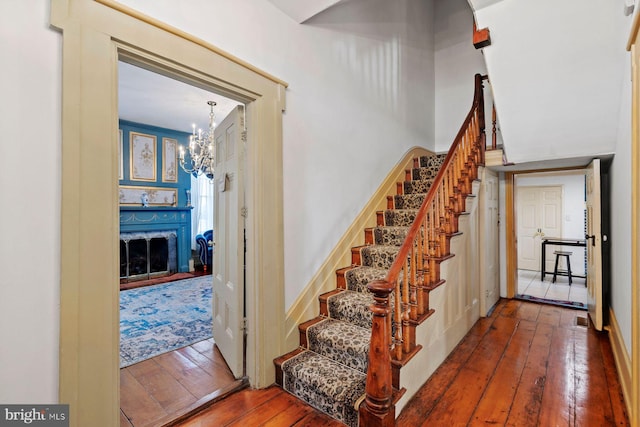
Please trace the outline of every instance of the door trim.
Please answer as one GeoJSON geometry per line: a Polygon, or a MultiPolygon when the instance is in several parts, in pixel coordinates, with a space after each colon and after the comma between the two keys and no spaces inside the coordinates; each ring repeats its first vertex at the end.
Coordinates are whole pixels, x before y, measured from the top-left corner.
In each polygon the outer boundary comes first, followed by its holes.
{"type": "Polygon", "coordinates": [[[118,232],[119,227],[117,138],[118,132],[117,87],[117,62],[121,55],[179,78],[184,81],[217,91],[247,104],[246,118],[249,129],[247,159],[247,299],[248,326],[247,355],[248,375],[253,386],[263,387],[274,382],[275,372],[272,360],[284,352],[284,281],[282,159],[282,116],[286,84],[238,61],[183,33],[168,30],[168,26],[155,25],[113,7],[116,3],[102,0],[102,4],[91,0],[51,0],[51,24],[62,31],[62,163],[60,309],[59,400],[70,405],[71,426],[95,425],[98,419],[101,425],[119,425],[119,375],[118,232]]]}

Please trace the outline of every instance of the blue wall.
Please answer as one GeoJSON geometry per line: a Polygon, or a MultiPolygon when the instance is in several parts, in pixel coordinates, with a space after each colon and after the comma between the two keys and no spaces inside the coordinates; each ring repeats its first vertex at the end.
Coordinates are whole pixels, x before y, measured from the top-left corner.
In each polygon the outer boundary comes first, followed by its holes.
{"type": "Polygon", "coordinates": [[[186,190],[190,190],[191,186],[190,174],[185,173],[177,164],[178,176],[177,182],[162,182],[162,138],[171,138],[177,140],[179,145],[187,146],[190,134],[173,130],[120,120],[119,127],[123,134],[123,179],[119,180],[119,184],[127,186],[156,187],[177,189],[177,207],[153,206],[146,208],[140,207],[124,206],[120,208],[120,227],[122,232],[129,231],[150,231],[172,229],[177,232],[177,264],[179,273],[189,271],[188,261],[191,257],[191,209],[186,206],[187,200],[186,190]],[[139,181],[130,179],[130,132],[135,132],[156,136],[156,181],[139,181]]]}

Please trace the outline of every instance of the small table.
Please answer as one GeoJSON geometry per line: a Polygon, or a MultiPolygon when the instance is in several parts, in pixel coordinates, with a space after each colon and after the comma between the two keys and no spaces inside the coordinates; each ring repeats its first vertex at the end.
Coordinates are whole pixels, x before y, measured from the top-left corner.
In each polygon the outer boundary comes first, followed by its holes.
{"type": "MultiPolygon", "coordinates": [[[[541,280],[544,281],[545,276],[547,273],[551,274],[553,272],[548,272],[545,270],[546,252],[546,246],[549,245],[565,246],[584,247],[586,248],[586,240],[574,239],[555,238],[549,237],[543,237],[541,247],[542,252],[541,265],[541,280]]],[[[586,274],[581,276],[572,274],[573,277],[577,277],[586,278],[586,274]]]]}

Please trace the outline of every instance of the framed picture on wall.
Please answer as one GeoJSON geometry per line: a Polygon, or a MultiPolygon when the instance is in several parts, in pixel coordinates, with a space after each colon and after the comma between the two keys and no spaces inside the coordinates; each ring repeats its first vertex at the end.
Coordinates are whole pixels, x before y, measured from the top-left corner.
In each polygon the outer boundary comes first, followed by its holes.
{"type": "Polygon", "coordinates": [[[177,162],[178,142],[176,139],[166,138],[162,138],[163,151],[162,156],[162,182],[178,182],[178,177],[177,162]]]}
{"type": "Polygon", "coordinates": [[[156,136],[134,132],[130,132],[130,179],[136,181],[156,181],[156,143],[157,141],[156,136]]]}
{"type": "Polygon", "coordinates": [[[119,180],[123,180],[124,178],[124,169],[123,148],[123,133],[122,129],[119,129],[118,153],[119,161],[119,180]]]}
{"type": "Polygon", "coordinates": [[[177,189],[173,188],[152,187],[142,186],[119,186],[119,202],[121,206],[176,206],[177,202],[177,189]]]}

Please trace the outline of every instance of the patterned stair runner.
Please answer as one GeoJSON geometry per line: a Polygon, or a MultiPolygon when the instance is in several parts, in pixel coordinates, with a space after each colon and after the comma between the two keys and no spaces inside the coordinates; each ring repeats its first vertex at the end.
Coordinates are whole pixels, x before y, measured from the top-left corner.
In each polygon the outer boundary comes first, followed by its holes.
{"type": "Polygon", "coordinates": [[[302,347],[275,360],[276,367],[281,373],[278,377],[279,384],[286,390],[320,410],[351,427],[358,427],[358,406],[364,398],[372,317],[369,307],[374,301],[366,286],[373,280],[384,279],[402,244],[421,204],[444,160],[444,155],[420,157],[418,167],[411,170],[412,180],[403,183],[403,193],[393,197],[394,208],[385,210],[382,223],[372,230],[373,242],[352,251],[353,266],[344,272],[345,289],[330,292],[319,298],[325,301],[323,310],[321,303],[321,316],[300,326],[302,347]]]}

